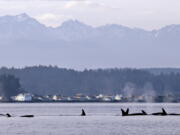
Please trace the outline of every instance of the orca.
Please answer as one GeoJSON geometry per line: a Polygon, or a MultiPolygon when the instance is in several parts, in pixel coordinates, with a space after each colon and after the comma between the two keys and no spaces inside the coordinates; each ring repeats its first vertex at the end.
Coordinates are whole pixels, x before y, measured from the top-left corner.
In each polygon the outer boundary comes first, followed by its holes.
{"type": "Polygon", "coordinates": [[[86,116],[86,114],[83,108],[82,111],[81,116],[86,116]]]}
{"type": "Polygon", "coordinates": [[[180,115],[180,114],[174,113],[167,113],[163,107],[162,109],[163,113],[167,115],[173,115],[177,116],[180,115]]]}
{"type": "Polygon", "coordinates": [[[33,115],[23,115],[19,117],[26,117],[31,118],[35,116],[33,115]]]}
{"type": "Polygon", "coordinates": [[[164,108],[162,108],[162,112],[152,113],[151,115],[161,116],[165,116],[168,115],[164,108]]]}
{"type": "Polygon", "coordinates": [[[10,117],[12,117],[8,112],[5,116],[9,118],[10,117]]]}
{"type": "Polygon", "coordinates": [[[121,108],[122,116],[135,116],[148,115],[143,109],[141,113],[135,113],[129,114],[129,108],[125,111],[122,109],[121,108]]]}

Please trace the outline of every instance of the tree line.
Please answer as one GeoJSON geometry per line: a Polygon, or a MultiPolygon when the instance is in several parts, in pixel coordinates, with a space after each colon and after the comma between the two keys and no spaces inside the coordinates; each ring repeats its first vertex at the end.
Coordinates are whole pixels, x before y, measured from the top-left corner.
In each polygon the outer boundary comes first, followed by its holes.
{"type": "MultiPolygon", "coordinates": [[[[100,93],[105,94],[118,94],[122,93],[126,94],[130,93],[137,94],[148,93],[149,91],[153,91],[157,94],[162,95],[166,93],[176,94],[180,93],[180,73],[175,72],[167,73],[153,74],[147,70],[139,69],[132,69],[128,68],[120,69],[115,68],[113,69],[106,69],[88,70],[86,69],[82,71],[78,71],[71,69],[61,68],[54,66],[33,66],[35,67],[15,68],[5,68],[7,67],[0,68],[0,74],[2,78],[4,74],[8,74],[13,75],[9,78],[15,78],[13,83],[4,76],[5,81],[11,84],[7,86],[11,88],[9,88],[13,94],[13,95],[17,93],[17,91],[20,87],[26,91],[34,94],[43,95],[53,94],[72,95],[80,93],[91,95],[100,94],[100,93]],[[19,78],[19,84],[17,78],[19,78]]],[[[1,89],[0,92],[2,94],[4,89],[1,89]]],[[[3,79],[0,81],[3,82],[3,79]]]]}
{"type": "Polygon", "coordinates": [[[21,89],[21,85],[20,84],[19,79],[12,75],[10,75],[2,74],[4,75],[0,75],[0,95],[3,101],[10,101],[12,96],[15,96],[20,93],[24,91],[21,89]]]}

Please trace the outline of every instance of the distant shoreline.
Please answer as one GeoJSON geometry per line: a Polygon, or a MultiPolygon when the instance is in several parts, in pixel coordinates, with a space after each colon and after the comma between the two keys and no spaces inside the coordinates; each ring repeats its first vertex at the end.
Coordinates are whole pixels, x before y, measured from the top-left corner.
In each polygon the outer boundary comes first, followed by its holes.
{"type": "Polygon", "coordinates": [[[148,103],[180,103],[180,102],[120,102],[116,101],[118,102],[114,101],[105,101],[107,102],[103,101],[105,102],[101,101],[48,101],[50,102],[46,101],[41,102],[43,101],[34,102],[36,101],[32,102],[21,102],[7,101],[2,101],[4,102],[0,102],[0,104],[7,103],[21,103],[19,104],[24,103],[28,103],[26,104],[31,103],[115,103],[113,104],[120,103],[133,103],[131,104],[136,103],[143,103],[141,104],[148,103]]]}

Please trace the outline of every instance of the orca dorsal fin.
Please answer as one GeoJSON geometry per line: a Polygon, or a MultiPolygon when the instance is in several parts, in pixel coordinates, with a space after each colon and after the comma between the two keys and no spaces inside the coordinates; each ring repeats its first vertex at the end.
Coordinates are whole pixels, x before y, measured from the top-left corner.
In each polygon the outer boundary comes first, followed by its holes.
{"type": "Polygon", "coordinates": [[[7,117],[11,117],[11,116],[8,112],[6,115],[7,117]]]}
{"type": "Polygon", "coordinates": [[[147,114],[143,109],[142,112],[144,115],[148,115],[147,114]]]}
{"type": "Polygon", "coordinates": [[[126,114],[126,112],[122,109],[121,108],[122,116],[125,116],[126,114]]]}
{"type": "Polygon", "coordinates": [[[167,115],[167,113],[163,107],[162,110],[162,111],[164,115],[167,115]]]}
{"type": "Polygon", "coordinates": [[[81,116],[86,116],[86,114],[83,108],[82,111],[81,116]]]}
{"type": "Polygon", "coordinates": [[[128,115],[129,113],[129,109],[128,107],[125,113],[128,115]]]}

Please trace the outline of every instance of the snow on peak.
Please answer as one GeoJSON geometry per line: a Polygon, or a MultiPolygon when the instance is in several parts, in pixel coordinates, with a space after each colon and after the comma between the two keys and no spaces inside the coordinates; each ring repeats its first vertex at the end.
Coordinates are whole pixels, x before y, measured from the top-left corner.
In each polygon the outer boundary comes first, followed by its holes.
{"type": "Polygon", "coordinates": [[[84,28],[88,28],[89,27],[90,28],[92,26],[89,26],[77,20],[69,20],[67,21],[66,21],[63,23],[62,24],[60,27],[61,28],[66,28],[77,29],[81,28],[79,29],[84,28]]]}
{"type": "Polygon", "coordinates": [[[17,20],[17,21],[21,22],[29,19],[31,18],[25,13],[21,14],[15,16],[17,20]]]}

